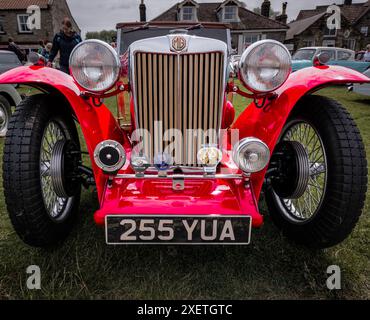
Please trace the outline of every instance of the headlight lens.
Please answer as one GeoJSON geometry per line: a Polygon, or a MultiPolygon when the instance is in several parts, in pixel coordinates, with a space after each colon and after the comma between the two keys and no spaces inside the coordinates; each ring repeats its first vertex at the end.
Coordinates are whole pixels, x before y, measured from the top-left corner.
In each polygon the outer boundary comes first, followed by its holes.
{"type": "Polygon", "coordinates": [[[240,73],[241,79],[249,90],[259,93],[265,93],[273,91],[277,89],[285,83],[291,72],[291,55],[285,46],[279,42],[272,40],[264,40],[257,42],[246,49],[241,58],[240,65],[240,73]]]}
{"type": "Polygon", "coordinates": [[[198,155],[197,153],[198,163],[205,167],[216,167],[221,162],[222,158],[222,152],[216,147],[210,146],[206,146],[199,150],[198,155]]]}
{"type": "Polygon", "coordinates": [[[233,151],[233,159],[235,163],[243,172],[250,173],[255,173],[261,171],[268,165],[270,158],[270,151],[268,147],[265,143],[260,140],[256,138],[245,138],[235,145],[233,151]]]}
{"type": "Polygon", "coordinates": [[[118,55],[112,47],[103,41],[97,40],[87,40],[76,46],[71,55],[70,62],[71,74],[79,85],[88,91],[95,92],[103,92],[112,88],[119,78],[120,72],[120,63],[118,55]]]}

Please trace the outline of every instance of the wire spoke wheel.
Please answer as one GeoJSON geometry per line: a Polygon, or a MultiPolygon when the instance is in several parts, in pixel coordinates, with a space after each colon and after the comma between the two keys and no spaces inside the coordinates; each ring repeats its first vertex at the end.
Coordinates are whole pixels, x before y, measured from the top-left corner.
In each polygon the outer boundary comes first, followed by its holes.
{"type": "Polygon", "coordinates": [[[282,141],[292,141],[300,143],[306,150],[309,162],[309,176],[307,185],[303,195],[295,199],[287,198],[280,198],[281,204],[285,208],[288,213],[288,218],[297,223],[304,223],[312,219],[320,209],[325,195],[327,184],[327,160],[322,140],[318,133],[311,124],[305,121],[290,123],[287,130],[283,133],[282,141]]]}
{"type": "Polygon", "coordinates": [[[10,119],[10,124],[4,147],[4,162],[3,171],[5,200],[10,219],[16,232],[23,241],[31,246],[44,248],[57,245],[66,239],[74,225],[79,212],[79,205],[81,193],[81,183],[76,174],[81,156],[78,132],[73,118],[68,108],[55,97],[45,93],[30,96],[21,101],[10,119]],[[66,194],[61,194],[61,187],[65,188],[66,194]]]}
{"type": "Polygon", "coordinates": [[[68,139],[68,133],[63,127],[61,123],[56,120],[51,120],[46,127],[43,136],[41,143],[40,162],[40,175],[42,195],[45,207],[51,219],[58,221],[63,219],[69,211],[70,202],[70,198],[59,197],[55,191],[53,186],[51,172],[52,155],[53,149],[57,143],[59,141],[68,139]]]}
{"type": "Polygon", "coordinates": [[[363,211],[367,191],[368,173],[365,149],[360,132],[349,112],[338,102],[329,98],[317,95],[307,95],[300,100],[291,112],[282,132],[280,139],[272,155],[269,169],[271,173],[268,177],[266,187],[265,197],[270,216],[277,227],[290,239],[311,248],[319,249],[331,247],[344,241],[351,233],[355,227],[363,211]]]}

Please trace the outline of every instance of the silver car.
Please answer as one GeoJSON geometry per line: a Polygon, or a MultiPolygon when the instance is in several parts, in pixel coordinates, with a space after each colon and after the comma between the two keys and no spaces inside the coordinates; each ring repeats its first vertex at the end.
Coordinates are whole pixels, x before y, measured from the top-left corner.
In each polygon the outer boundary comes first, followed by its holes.
{"type": "MultiPolygon", "coordinates": [[[[20,95],[14,87],[10,85],[0,85],[0,137],[4,137],[6,134],[9,121],[11,114],[11,106],[17,106],[20,102],[22,100],[20,95]]],[[[20,66],[22,65],[15,53],[8,51],[0,51],[0,74],[20,66]]]]}
{"type": "Polygon", "coordinates": [[[0,50],[0,74],[1,74],[12,69],[17,67],[22,66],[22,64],[15,53],[10,51],[8,51],[0,50]]]}
{"type": "Polygon", "coordinates": [[[9,121],[11,114],[11,108],[12,106],[16,106],[20,103],[22,99],[20,95],[17,91],[14,86],[10,85],[0,85],[0,137],[4,137],[6,134],[9,121]]]}

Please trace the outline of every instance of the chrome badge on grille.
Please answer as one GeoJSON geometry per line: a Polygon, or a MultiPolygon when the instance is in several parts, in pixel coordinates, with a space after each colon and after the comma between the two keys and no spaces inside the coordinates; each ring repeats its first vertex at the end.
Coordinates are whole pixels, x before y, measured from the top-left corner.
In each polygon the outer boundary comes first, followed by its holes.
{"type": "Polygon", "coordinates": [[[172,49],[175,51],[181,52],[182,51],[186,48],[187,44],[187,42],[185,38],[181,36],[177,36],[172,39],[172,49]]]}

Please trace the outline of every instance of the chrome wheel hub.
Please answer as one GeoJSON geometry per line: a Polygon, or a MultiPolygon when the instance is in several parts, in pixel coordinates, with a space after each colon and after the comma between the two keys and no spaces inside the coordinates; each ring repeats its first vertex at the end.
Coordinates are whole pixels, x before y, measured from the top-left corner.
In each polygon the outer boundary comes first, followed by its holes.
{"type": "Polygon", "coordinates": [[[0,103],[0,132],[4,131],[7,127],[8,121],[8,116],[4,106],[0,103]]]}
{"type": "Polygon", "coordinates": [[[327,183],[327,160],[325,151],[322,140],[317,131],[309,123],[302,121],[290,123],[290,125],[283,135],[281,145],[289,144],[294,146],[297,162],[296,166],[287,158],[286,152],[281,152],[285,150],[277,150],[280,155],[285,160],[285,164],[288,168],[284,173],[283,183],[275,183],[276,189],[273,182],[273,187],[275,195],[280,206],[288,219],[296,223],[305,223],[313,218],[319,210],[322,204],[325,195],[327,183]],[[284,184],[283,193],[278,187],[284,184]],[[296,174],[290,174],[294,168],[296,169],[296,174]]]}

